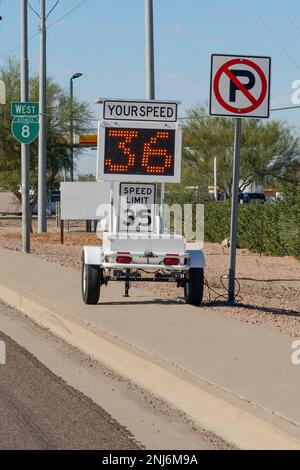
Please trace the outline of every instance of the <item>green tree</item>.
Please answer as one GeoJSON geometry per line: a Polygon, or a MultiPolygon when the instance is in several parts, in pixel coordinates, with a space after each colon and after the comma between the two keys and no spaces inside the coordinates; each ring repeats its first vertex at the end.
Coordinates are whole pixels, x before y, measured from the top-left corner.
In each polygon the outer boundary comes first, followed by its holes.
{"type": "MultiPolygon", "coordinates": [[[[47,133],[47,191],[55,187],[60,179],[62,172],[70,170],[68,135],[71,110],[69,96],[50,76],[47,80],[47,107],[46,111],[47,133]]],[[[21,197],[19,190],[21,182],[21,145],[12,137],[10,107],[12,101],[20,101],[20,69],[19,64],[10,58],[0,72],[0,79],[5,82],[7,90],[7,104],[0,107],[0,187],[12,191],[20,201],[21,197]]],[[[82,133],[91,127],[92,114],[88,103],[78,101],[74,97],[73,108],[74,133],[82,133]]],[[[38,139],[30,145],[30,184],[35,193],[31,200],[31,207],[37,202],[38,172],[38,139]]],[[[38,101],[39,95],[39,78],[35,76],[30,79],[30,101],[38,101]]],[[[74,152],[76,158],[80,150],[75,147],[74,152]]]]}
{"type": "MultiPolygon", "coordinates": [[[[300,141],[293,133],[293,129],[278,121],[263,121],[256,119],[243,120],[242,135],[241,162],[241,190],[245,189],[253,182],[279,185],[283,182],[292,182],[300,168],[300,141]]],[[[208,117],[204,108],[200,106],[188,111],[189,118],[184,128],[183,175],[183,185],[213,185],[213,159],[217,156],[218,164],[218,185],[222,190],[226,189],[229,196],[232,182],[232,166],[234,135],[234,121],[230,119],[208,117]]]]}

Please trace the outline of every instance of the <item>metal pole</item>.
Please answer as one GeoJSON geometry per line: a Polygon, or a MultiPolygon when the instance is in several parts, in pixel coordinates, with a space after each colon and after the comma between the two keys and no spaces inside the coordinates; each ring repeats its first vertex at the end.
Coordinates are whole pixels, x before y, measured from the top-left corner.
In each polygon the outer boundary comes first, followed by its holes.
{"type": "Polygon", "coordinates": [[[153,0],[145,0],[145,49],[146,71],[146,98],[150,100],[155,100],[155,83],[154,60],[154,43],[153,20],[153,0]]]}
{"type": "Polygon", "coordinates": [[[235,304],[235,283],[236,261],[237,232],[238,213],[239,193],[240,165],[241,132],[242,122],[242,118],[236,118],[235,127],[234,157],[233,168],[232,198],[231,219],[230,251],[229,276],[228,299],[228,304],[235,304]]]}
{"type": "MultiPolygon", "coordinates": [[[[154,32],[153,9],[153,0],[145,0],[145,50],[146,72],[146,98],[149,100],[155,100],[155,78],[154,55],[154,32]]],[[[163,233],[164,231],[164,207],[165,185],[163,182],[161,185],[160,210],[160,232],[163,233]]]]}
{"type": "Polygon", "coordinates": [[[46,217],[47,201],[47,187],[46,174],[47,170],[46,157],[47,153],[46,138],[46,37],[45,0],[40,0],[40,77],[39,92],[40,114],[39,119],[40,123],[39,146],[39,150],[38,161],[39,165],[38,176],[38,233],[42,233],[47,231],[47,221],[46,217]]]}
{"type": "Polygon", "coordinates": [[[74,180],[74,160],[73,139],[73,78],[74,77],[70,78],[70,121],[69,138],[69,142],[70,162],[70,181],[73,182],[74,180]]]}
{"type": "MultiPolygon", "coordinates": [[[[30,184],[29,169],[29,144],[21,144],[21,164],[22,180],[21,184],[22,204],[22,252],[28,254],[30,253],[30,228],[31,223],[29,197],[30,184]]],[[[29,80],[28,73],[28,27],[27,4],[27,0],[21,0],[21,101],[24,102],[28,101],[29,80]]]]}
{"type": "Polygon", "coordinates": [[[218,200],[218,196],[217,181],[217,159],[218,158],[214,157],[214,198],[216,202],[218,200]]]}

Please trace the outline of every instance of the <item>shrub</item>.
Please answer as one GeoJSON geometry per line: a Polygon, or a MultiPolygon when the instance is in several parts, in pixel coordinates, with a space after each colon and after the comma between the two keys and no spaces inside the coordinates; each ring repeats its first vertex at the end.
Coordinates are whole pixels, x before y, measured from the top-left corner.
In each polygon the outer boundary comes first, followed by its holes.
{"type": "MultiPolygon", "coordinates": [[[[254,252],[261,252],[267,255],[282,256],[289,255],[300,259],[300,191],[289,191],[286,195],[283,201],[277,201],[272,204],[252,203],[239,206],[238,225],[238,246],[242,248],[246,248],[254,252]]],[[[230,215],[231,209],[230,202],[225,203],[219,202],[209,202],[205,204],[205,240],[210,242],[219,243],[230,236],[230,215]]]]}

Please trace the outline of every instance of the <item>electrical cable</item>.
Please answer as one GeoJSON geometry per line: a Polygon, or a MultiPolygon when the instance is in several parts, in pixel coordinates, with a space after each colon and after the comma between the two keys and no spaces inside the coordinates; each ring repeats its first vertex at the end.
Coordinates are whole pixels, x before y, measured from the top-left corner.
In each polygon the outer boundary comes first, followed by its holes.
{"type": "Polygon", "coordinates": [[[280,8],[285,15],[288,19],[294,28],[296,32],[300,35],[300,30],[299,28],[287,11],[282,5],[280,1],[278,0],[276,0],[277,3],[280,8]]]}
{"type": "Polygon", "coordinates": [[[294,60],[283,45],[282,44],[277,37],[259,14],[256,9],[249,0],[245,0],[251,10],[263,25],[265,28],[273,38],[278,45],[294,66],[299,72],[300,69],[299,65],[294,61],[294,60]]]}
{"type": "MultiPolygon", "coordinates": [[[[229,292],[228,288],[225,284],[225,280],[228,280],[229,276],[227,275],[221,275],[220,278],[220,282],[225,292],[221,292],[216,290],[210,286],[208,281],[206,277],[204,278],[205,286],[207,287],[208,291],[209,302],[216,302],[222,299],[226,301],[228,300],[228,296],[229,292]],[[212,297],[211,293],[215,294],[215,297],[212,297]]],[[[237,291],[236,289],[234,300],[238,302],[242,302],[243,300],[242,296],[240,295],[241,287],[239,280],[236,277],[235,282],[237,286],[237,291]]]]}
{"type": "Polygon", "coordinates": [[[40,18],[40,14],[33,8],[29,1],[30,0],[27,0],[27,4],[32,11],[40,18]]]}
{"type": "Polygon", "coordinates": [[[52,27],[67,17],[71,14],[76,10],[79,8],[89,0],[84,0],[82,1],[72,9],[68,12],[52,23],[48,25],[48,28],[50,28],[52,27]]]}
{"type": "Polygon", "coordinates": [[[48,18],[58,5],[60,0],[56,0],[56,2],[53,7],[52,7],[48,13],[49,14],[46,14],[45,20],[46,22],[48,18]]]}
{"type": "MultiPolygon", "coordinates": [[[[52,27],[67,17],[84,4],[89,0],[83,0],[73,8],[56,20],[48,25],[47,28],[48,29],[52,27]]],[[[15,52],[20,49],[20,46],[17,46],[0,55],[0,59],[9,55],[14,52],[15,52]]],[[[29,41],[30,41],[36,37],[41,33],[37,32],[29,37],[28,40],[29,41]]]]}

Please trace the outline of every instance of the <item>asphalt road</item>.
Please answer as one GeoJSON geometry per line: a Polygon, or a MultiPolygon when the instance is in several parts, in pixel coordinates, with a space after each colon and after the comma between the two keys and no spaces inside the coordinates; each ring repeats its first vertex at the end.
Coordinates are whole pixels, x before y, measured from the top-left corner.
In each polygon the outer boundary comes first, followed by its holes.
{"type": "Polygon", "coordinates": [[[139,449],[137,445],[126,430],[114,420],[101,408],[80,392],[65,384],[63,380],[56,376],[36,359],[26,350],[0,332],[0,340],[5,341],[7,352],[7,365],[0,365],[0,449],[93,449],[116,450],[139,449]]]}

